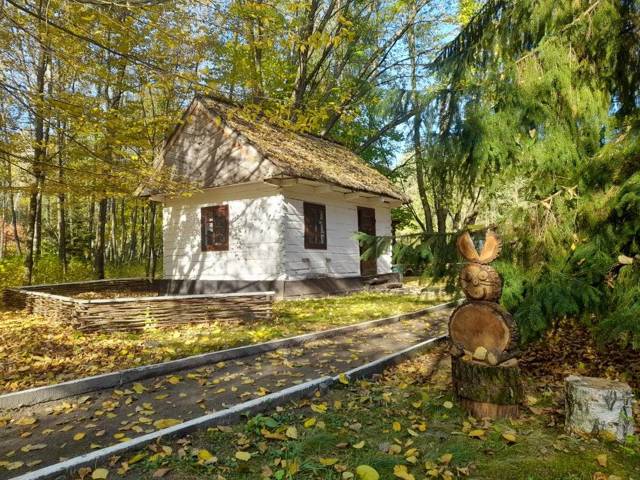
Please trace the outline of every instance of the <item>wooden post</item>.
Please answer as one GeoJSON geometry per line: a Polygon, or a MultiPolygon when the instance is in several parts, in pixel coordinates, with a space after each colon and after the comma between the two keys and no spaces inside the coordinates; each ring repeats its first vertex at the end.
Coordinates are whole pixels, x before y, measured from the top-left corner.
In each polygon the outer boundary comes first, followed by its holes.
{"type": "Polygon", "coordinates": [[[468,231],[459,237],[457,243],[459,252],[469,263],[464,266],[460,275],[460,283],[468,301],[454,310],[449,320],[449,335],[452,360],[452,382],[455,395],[459,402],[475,417],[505,418],[518,416],[519,408],[524,396],[517,359],[518,330],[510,314],[500,307],[498,303],[502,290],[502,280],[496,271],[487,264],[498,257],[501,246],[500,240],[495,233],[487,231],[482,252],[478,254],[468,231]]]}

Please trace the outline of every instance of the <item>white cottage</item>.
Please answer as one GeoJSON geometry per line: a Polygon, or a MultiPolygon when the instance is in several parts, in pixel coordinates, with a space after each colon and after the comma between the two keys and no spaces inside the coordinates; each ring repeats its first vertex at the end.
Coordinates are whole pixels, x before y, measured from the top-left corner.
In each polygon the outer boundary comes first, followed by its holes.
{"type": "Polygon", "coordinates": [[[306,134],[295,133],[261,119],[251,118],[236,106],[211,97],[196,97],[184,114],[183,120],[168,139],[156,163],[157,168],[170,172],[172,177],[188,183],[196,193],[171,196],[165,192],[153,192],[150,197],[163,203],[164,277],[175,284],[174,290],[189,292],[276,290],[280,296],[312,295],[359,289],[370,277],[391,278],[391,255],[388,251],[376,260],[361,261],[360,247],[353,235],[358,231],[380,235],[391,235],[391,210],[406,200],[390,181],[345,147],[331,141],[306,134]]]}

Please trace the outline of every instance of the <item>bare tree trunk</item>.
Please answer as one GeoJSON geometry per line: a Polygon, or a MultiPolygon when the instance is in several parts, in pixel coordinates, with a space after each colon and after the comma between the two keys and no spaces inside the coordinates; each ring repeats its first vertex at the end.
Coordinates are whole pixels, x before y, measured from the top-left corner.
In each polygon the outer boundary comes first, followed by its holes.
{"type": "Polygon", "coordinates": [[[98,216],[97,233],[95,255],[95,268],[98,279],[105,279],[105,242],[108,202],[108,198],[101,198],[99,202],[98,216]]]}
{"type": "Polygon", "coordinates": [[[149,235],[149,251],[147,259],[147,276],[152,279],[156,278],[155,277],[156,267],[156,244],[155,240],[156,226],[156,202],[150,202],[149,235]]]}
{"type": "Polygon", "coordinates": [[[116,233],[117,229],[117,208],[116,199],[112,197],[111,202],[111,216],[110,233],[111,255],[111,261],[116,262],[118,258],[118,252],[117,237],[116,233]]]}
{"type": "Polygon", "coordinates": [[[137,254],[137,227],[138,207],[137,202],[134,207],[132,216],[131,225],[131,237],[130,242],[129,253],[128,257],[130,261],[136,260],[137,254]]]}
{"type": "MultiPolygon", "coordinates": [[[[39,190],[41,186],[42,167],[41,163],[46,154],[44,142],[45,138],[45,128],[43,114],[43,103],[46,84],[46,80],[45,76],[48,63],[48,56],[45,48],[40,46],[38,61],[36,71],[36,95],[39,101],[36,103],[34,117],[34,152],[33,171],[34,181],[31,186],[27,224],[27,230],[26,253],[25,262],[26,274],[25,283],[32,284],[34,263],[34,250],[36,245],[37,225],[39,210],[39,190]]],[[[40,0],[38,9],[41,14],[43,7],[43,2],[40,0]]]]}
{"type": "Polygon", "coordinates": [[[147,230],[147,215],[148,209],[143,204],[142,208],[141,219],[141,226],[140,257],[141,261],[146,258],[147,246],[148,245],[146,232],[147,230]]]}
{"type": "Polygon", "coordinates": [[[35,226],[35,257],[36,259],[40,258],[42,249],[42,220],[43,222],[42,207],[44,199],[42,192],[42,177],[39,182],[37,201],[36,223],[35,226]]]}
{"type": "Polygon", "coordinates": [[[423,230],[427,233],[433,233],[433,222],[430,204],[426,193],[423,160],[423,155],[420,130],[422,117],[417,85],[417,54],[415,33],[415,29],[413,26],[408,33],[409,54],[411,58],[411,78],[413,102],[416,113],[413,119],[413,135],[414,157],[416,168],[416,178],[421,205],[423,210],[424,218],[423,230]]]}
{"type": "Polygon", "coordinates": [[[125,257],[127,253],[127,247],[126,249],[127,241],[127,228],[125,212],[125,199],[123,198],[120,205],[120,223],[121,227],[120,246],[120,250],[118,262],[122,265],[125,261],[125,257]]]}
{"type": "Polygon", "coordinates": [[[6,249],[6,195],[4,192],[2,195],[1,217],[0,228],[1,228],[0,233],[0,259],[5,257],[6,249]]]}
{"type": "MultiPolygon", "coordinates": [[[[41,46],[36,74],[36,94],[39,98],[40,102],[36,105],[34,119],[34,154],[33,171],[34,181],[31,187],[27,225],[27,238],[25,264],[26,272],[25,281],[28,285],[32,283],[33,275],[35,246],[37,227],[37,223],[39,212],[39,190],[42,186],[41,182],[42,172],[42,162],[46,154],[44,142],[45,136],[45,128],[42,107],[42,101],[44,96],[46,81],[45,77],[48,61],[47,54],[44,48],[41,46]]],[[[42,8],[42,1],[40,4],[40,11],[42,8]]]]}
{"type": "MultiPolygon", "coordinates": [[[[65,194],[61,192],[58,195],[58,258],[62,267],[63,275],[67,275],[67,267],[68,263],[67,254],[66,209],[66,199],[65,194]]],[[[61,163],[59,178],[62,180],[63,175],[62,170],[62,165],[61,163]]]]}
{"type": "Polygon", "coordinates": [[[14,240],[16,244],[16,248],[19,255],[22,255],[22,251],[19,233],[17,225],[17,215],[12,187],[12,179],[11,166],[12,165],[8,164],[8,173],[7,178],[9,193],[9,205],[11,213],[11,218],[14,236],[14,240]]]}
{"type": "Polygon", "coordinates": [[[89,251],[90,257],[93,256],[95,257],[94,251],[95,247],[95,237],[94,233],[95,227],[94,229],[95,221],[95,204],[94,197],[91,195],[89,205],[89,210],[88,214],[89,218],[89,227],[88,225],[89,233],[89,251]]]}

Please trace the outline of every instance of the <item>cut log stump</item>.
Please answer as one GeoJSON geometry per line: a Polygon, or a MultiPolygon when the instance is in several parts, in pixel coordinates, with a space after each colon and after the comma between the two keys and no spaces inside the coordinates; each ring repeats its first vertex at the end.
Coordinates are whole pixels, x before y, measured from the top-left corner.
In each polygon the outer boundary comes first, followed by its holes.
{"type": "Polygon", "coordinates": [[[633,394],[629,384],[606,379],[571,375],[565,379],[566,397],[566,429],[572,433],[585,433],[623,441],[630,435],[634,434],[634,425],[632,411],[633,394]]]}
{"type": "Polygon", "coordinates": [[[452,377],[454,392],[461,405],[475,417],[480,418],[486,417],[495,418],[513,418],[519,415],[519,405],[523,399],[523,390],[520,378],[520,371],[517,365],[513,366],[493,366],[460,357],[452,357],[452,377]]]}
{"type": "Polygon", "coordinates": [[[473,301],[464,303],[456,308],[450,317],[449,326],[449,331],[451,342],[465,350],[473,353],[478,347],[482,347],[491,352],[501,361],[507,360],[515,355],[518,341],[518,332],[510,314],[496,303],[481,301],[473,301]]]}

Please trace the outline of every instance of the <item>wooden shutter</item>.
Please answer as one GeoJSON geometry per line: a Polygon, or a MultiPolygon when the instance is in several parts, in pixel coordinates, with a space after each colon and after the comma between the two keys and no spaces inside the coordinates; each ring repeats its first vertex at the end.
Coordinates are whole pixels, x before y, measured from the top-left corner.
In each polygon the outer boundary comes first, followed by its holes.
{"type": "Polygon", "coordinates": [[[326,220],[326,207],[323,205],[304,202],[303,206],[304,212],[304,224],[305,228],[304,233],[304,245],[306,249],[327,249],[326,220]]]}
{"type": "Polygon", "coordinates": [[[203,207],[201,210],[201,235],[202,251],[224,251],[229,249],[229,232],[228,209],[228,205],[216,205],[218,206],[203,207]]]}

